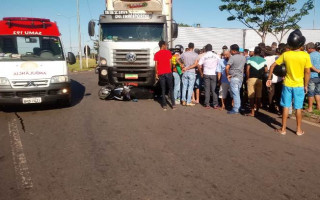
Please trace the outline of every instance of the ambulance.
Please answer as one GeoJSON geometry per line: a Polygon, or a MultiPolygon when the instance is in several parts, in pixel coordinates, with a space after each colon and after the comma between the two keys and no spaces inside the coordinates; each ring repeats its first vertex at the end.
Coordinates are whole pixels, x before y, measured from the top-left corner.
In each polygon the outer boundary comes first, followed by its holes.
{"type": "Polygon", "coordinates": [[[49,20],[50,19],[19,17],[7,17],[0,20],[0,106],[14,104],[54,104],[71,105],[71,93],[70,78],[68,74],[67,62],[73,65],[76,61],[74,54],[69,51],[67,61],[63,48],[58,27],[56,23],[49,20]]]}

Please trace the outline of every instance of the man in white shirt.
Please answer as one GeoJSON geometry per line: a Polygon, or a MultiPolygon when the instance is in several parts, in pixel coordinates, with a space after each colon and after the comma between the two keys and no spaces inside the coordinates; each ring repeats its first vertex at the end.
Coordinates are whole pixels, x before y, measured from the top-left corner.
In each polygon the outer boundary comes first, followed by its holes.
{"type": "MultiPolygon", "coordinates": [[[[269,89],[268,87],[268,110],[271,112],[276,112],[281,113],[281,108],[280,103],[282,87],[283,78],[277,76],[273,74],[272,79],[272,83],[270,87],[269,89]]],[[[267,63],[267,66],[269,72],[271,66],[276,60],[279,56],[272,50],[272,47],[268,46],[267,46],[265,50],[265,59],[267,63]]],[[[281,54],[279,51],[278,54],[281,54]]]]}
{"type": "Polygon", "coordinates": [[[204,56],[200,59],[199,64],[203,69],[205,88],[205,106],[206,108],[210,108],[210,94],[212,91],[213,97],[213,107],[214,109],[218,109],[218,96],[216,92],[217,81],[217,77],[216,72],[217,66],[220,60],[220,59],[217,55],[212,52],[212,46],[213,45],[209,44],[205,47],[206,52],[204,56]]]}

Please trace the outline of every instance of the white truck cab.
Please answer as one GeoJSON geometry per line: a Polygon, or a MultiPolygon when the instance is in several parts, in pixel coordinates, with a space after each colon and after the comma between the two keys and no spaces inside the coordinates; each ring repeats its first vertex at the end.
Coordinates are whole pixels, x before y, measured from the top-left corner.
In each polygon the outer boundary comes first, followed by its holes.
{"type": "MultiPolygon", "coordinates": [[[[155,83],[155,68],[154,55],[159,49],[158,43],[161,40],[167,41],[171,48],[172,39],[177,37],[178,31],[177,24],[172,21],[172,0],[137,0],[133,1],[123,0],[106,0],[106,10],[99,18],[98,60],[98,66],[97,71],[99,80],[98,84],[102,86],[107,85],[126,85],[140,87],[152,87],[155,83]]],[[[95,21],[91,20],[88,27],[89,36],[95,36],[95,21]]]]}
{"type": "MultiPolygon", "coordinates": [[[[65,105],[71,104],[71,90],[66,59],[64,53],[59,30],[55,22],[51,22],[49,19],[31,18],[11,17],[0,20],[0,105],[17,104],[26,104],[61,103],[65,105]]],[[[69,63],[74,65],[75,59],[73,53],[68,53],[69,63]]]]}

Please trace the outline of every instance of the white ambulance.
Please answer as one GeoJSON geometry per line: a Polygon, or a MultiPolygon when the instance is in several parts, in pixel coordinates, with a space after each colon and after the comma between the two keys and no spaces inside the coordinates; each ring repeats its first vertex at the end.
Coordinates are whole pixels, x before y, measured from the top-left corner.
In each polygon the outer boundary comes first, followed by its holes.
{"type": "MultiPolygon", "coordinates": [[[[68,71],[67,64],[60,37],[60,33],[56,23],[52,22],[48,19],[35,18],[7,17],[0,21],[0,106],[11,104],[40,104],[49,103],[51,104],[60,103],[64,105],[71,105],[71,94],[70,79],[68,75],[68,71]]],[[[68,55],[68,62],[73,65],[76,62],[74,54],[69,52],[68,55]]]]}

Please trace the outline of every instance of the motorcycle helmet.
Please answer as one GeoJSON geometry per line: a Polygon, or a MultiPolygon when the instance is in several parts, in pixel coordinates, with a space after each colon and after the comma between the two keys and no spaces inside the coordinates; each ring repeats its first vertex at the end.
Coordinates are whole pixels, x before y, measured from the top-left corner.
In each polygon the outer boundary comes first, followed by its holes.
{"type": "Polygon", "coordinates": [[[175,52],[177,52],[181,54],[184,52],[184,47],[181,45],[175,45],[175,52]]]}
{"type": "Polygon", "coordinates": [[[319,51],[320,49],[320,42],[316,42],[315,45],[317,51],[319,51]]]}
{"type": "Polygon", "coordinates": [[[275,75],[279,77],[285,77],[287,72],[286,67],[283,63],[282,65],[278,65],[274,68],[273,73],[275,75]]]}
{"type": "Polygon", "coordinates": [[[304,45],[306,41],[306,38],[304,37],[299,29],[294,30],[296,31],[291,32],[287,40],[288,45],[293,49],[291,50],[295,50],[298,49],[304,45]]]}
{"type": "Polygon", "coordinates": [[[105,100],[109,98],[110,98],[110,96],[112,92],[113,88],[110,86],[105,86],[101,88],[98,93],[99,97],[101,100],[105,100]]]}
{"type": "Polygon", "coordinates": [[[170,48],[169,50],[173,56],[175,53],[175,49],[174,48],[170,48]]]}

